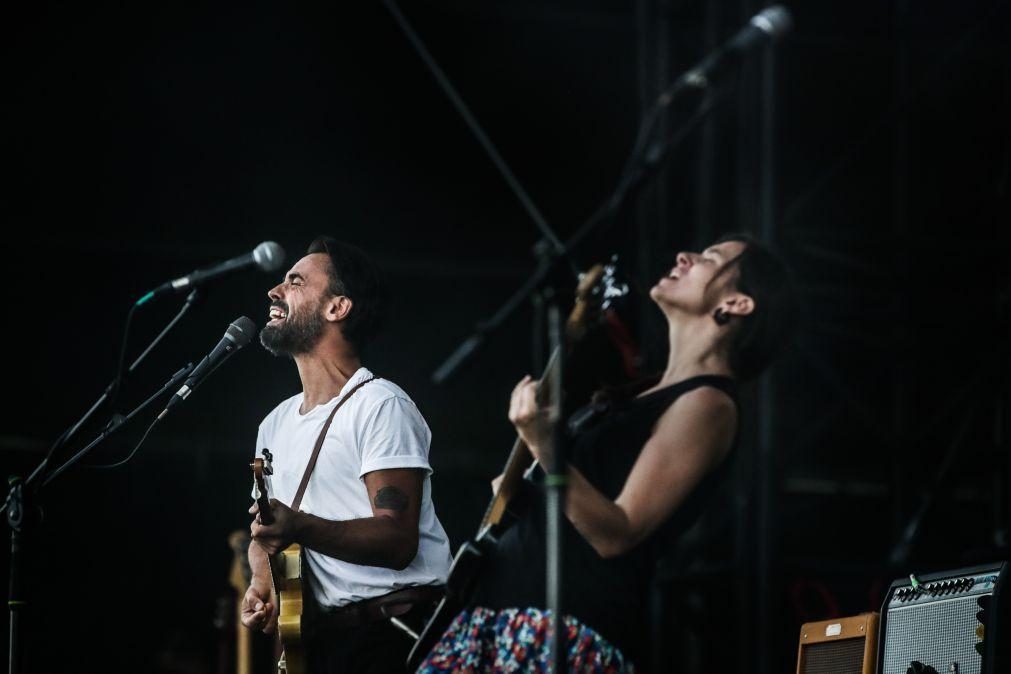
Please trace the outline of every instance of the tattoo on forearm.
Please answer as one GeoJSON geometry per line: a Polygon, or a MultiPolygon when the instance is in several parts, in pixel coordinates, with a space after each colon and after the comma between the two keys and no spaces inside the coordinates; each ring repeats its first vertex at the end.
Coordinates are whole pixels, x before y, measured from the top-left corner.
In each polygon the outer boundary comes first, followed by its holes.
{"type": "Polygon", "coordinates": [[[393,486],[387,486],[378,490],[374,499],[375,508],[398,511],[403,511],[407,509],[408,505],[408,499],[404,492],[393,486]]]}

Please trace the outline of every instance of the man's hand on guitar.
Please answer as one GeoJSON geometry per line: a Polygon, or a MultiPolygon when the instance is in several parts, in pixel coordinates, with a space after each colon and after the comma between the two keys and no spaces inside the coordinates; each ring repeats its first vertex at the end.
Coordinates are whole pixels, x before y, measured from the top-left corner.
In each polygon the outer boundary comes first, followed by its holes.
{"type": "Polygon", "coordinates": [[[272,524],[266,525],[261,522],[258,505],[254,503],[249,509],[249,513],[255,515],[254,519],[250,526],[251,537],[257,543],[270,555],[274,555],[288,547],[294,541],[298,514],[276,499],[270,499],[270,511],[274,519],[272,524]]]}
{"type": "Polygon", "coordinates": [[[527,374],[515,387],[511,396],[508,418],[512,422],[520,437],[529,449],[532,455],[543,464],[549,457],[551,445],[552,428],[548,417],[549,410],[539,406],[536,399],[539,382],[527,374]]]}
{"type": "Polygon", "coordinates": [[[243,597],[241,608],[241,621],[244,626],[250,629],[259,629],[268,634],[272,634],[276,628],[277,617],[276,602],[273,598],[269,582],[263,585],[255,577],[243,597]]]}

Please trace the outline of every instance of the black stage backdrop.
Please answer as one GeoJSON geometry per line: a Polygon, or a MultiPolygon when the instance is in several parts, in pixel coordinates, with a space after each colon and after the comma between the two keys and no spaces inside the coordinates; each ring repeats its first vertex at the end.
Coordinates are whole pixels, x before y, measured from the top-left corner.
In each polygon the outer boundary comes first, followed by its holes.
{"type": "MultiPolygon", "coordinates": [[[[888,581],[906,573],[1007,557],[1008,199],[1011,86],[1007,2],[832,1],[791,5],[797,25],[771,60],[749,59],[736,95],[678,149],[662,173],[613,226],[577,252],[582,265],[618,251],[639,289],[664,271],[676,252],[735,229],[773,240],[797,270],[805,301],[799,336],[769,377],[746,391],[748,410],[736,481],[676,557],[663,564],[657,585],[655,666],[660,671],[784,671],[792,666],[800,622],[877,609],[888,581]],[[924,517],[905,554],[889,562],[916,512],[924,517]]],[[[395,302],[389,329],[367,354],[368,366],[411,393],[433,429],[434,497],[455,548],[474,529],[513,437],[504,412],[513,383],[536,366],[528,302],[451,381],[437,387],[430,374],[480,320],[492,314],[535,267],[531,251],[539,233],[381,4],[252,3],[207,5],[37,2],[8,15],[3,25],[4,249],[8,262],[5,334],[6,388],[0,450],[5,473],[24,475],[101,392],[113,372],[130,302],[163,281],[276,239],[294,260],[322,232],[355,242],[374,254],[389,274],[395,302]]],[[[152,435],[133,461],[115,472],[78,467],[43,492],[45,520],[31,544],[31,604],[26,635],[31,672],[224,672],[230,632],[214,622],[229,591],[229,532],[248,526],[248,463],[259,419],[299,387],[294,367],[253,345],[237,355],[152,435]]],[[[571,234],[615,184],[646,98],[742,25],[760,4],[727,1],[437,2],[405,3],[404,10],[554,228],[571,234]]],[[[264,323],[272,278],[251,273],[216,285],[126,385],[120,408],[135,404],[180,366],[203,356],[238,315],[264,323]]],[[[181,300],[168,299],[137,310],[130,342],[133,357],[173,315],[181,300]]],[[[656,319],[640,291],[627,311],[645,345],[645,369],[662,364],[656,319]]],[[[84,462],[108,462],[124,456],[146,426],[146,416],[84,462]]]]}

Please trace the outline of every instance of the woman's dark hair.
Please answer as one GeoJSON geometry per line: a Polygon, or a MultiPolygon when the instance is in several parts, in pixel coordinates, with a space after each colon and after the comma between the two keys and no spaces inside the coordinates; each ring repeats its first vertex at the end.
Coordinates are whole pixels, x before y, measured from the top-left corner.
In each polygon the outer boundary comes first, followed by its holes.
{"type": "Polygon", "coordinates": [[[358,247],[327,236],[319,236],[310,245],[306,254],[325,253],[330,257],[328,291],[334,295],[343,295],[352,299],[352,309],[342,325],[342,335],[358,351],[379,332],[385,317],[387,294],[385,280],[379,266],[358,247]]]}
{"type": "Polygon", "coordinates": [[[791,272],[781,257],[760,242],[745,234],[728,234],[717,240],[717,244],[732,241],[744,243],[744,251],[724,267],[725,271],[736,270],[735,288],[754,299],[754,311],[736,320],[737,325],[730,347],[730,366],[740,380],[752,379],[762,372],[778,354],[788,341],[797,322],[797,296],[791,272]]]}

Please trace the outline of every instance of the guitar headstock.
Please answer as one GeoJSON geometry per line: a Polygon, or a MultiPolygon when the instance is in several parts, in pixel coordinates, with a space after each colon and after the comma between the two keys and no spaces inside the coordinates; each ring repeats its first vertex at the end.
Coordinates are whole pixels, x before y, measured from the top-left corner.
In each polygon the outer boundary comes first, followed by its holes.
{"type": "Polygon", "coordinates": [[[584,273],[580,274],[576,295],[575,305],[566,325],[569,338],[574,340],[582,338],[587,331],[591,322],[612,307],[616,300],[629,294],[628,284],[620,281],[618,277],[617,257],[615,254],[607,264],[597,264],[584,273]]]}
{"type": "Polygon", "coordinates": [[[273,523],[270,511],[269,500],[271,498],[270,477],[273,473],[271,461],[273,456],[265,447],[262,451],[263,458],[255,457],[250,465],[254,476],[254,490],[255,498],[260,510],[260,520],[265,524],[273,523]]]}

